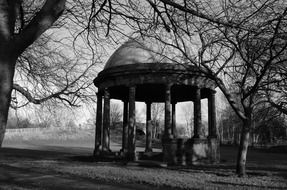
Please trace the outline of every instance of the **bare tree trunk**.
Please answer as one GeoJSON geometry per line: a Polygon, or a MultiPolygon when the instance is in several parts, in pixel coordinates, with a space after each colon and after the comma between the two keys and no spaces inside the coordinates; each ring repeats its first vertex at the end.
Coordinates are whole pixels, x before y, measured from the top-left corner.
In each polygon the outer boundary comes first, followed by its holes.
{"type": "Polygon", "coordinates": [[[19,34],[15,35],[15,25],[17,16],[17,9],[20,8],[22,1],[0,1],[0,147],[1,149],[4,138],[7,122],[9,108],[11,100],[11,94],[13,86],[13,80],[15,69],[16,60],[21,54],[28,47],[44,32],[55,22],[64,11],[65,7],[66,0],[47,0],[42,7],[33,18],[23,29],[19,34]]]}
{"type": "Polygon", "coordinates": [[[246,160],[248,147],[249,141],[250,131],[251,123],[251,119],[248,119],[243,122],[243,124],[241,134],[240,143],[238,152],[237,163],[236,172],[239,176],[243,176],[246,175],[246,160]]]}
{"type": "Polygon", "coordinates": [[[9,108],[11,100],[11,95],[13,83],[14,69],[16,61],[16,59],[11,58],[7,60],[8,55],[4,55],[0,55],[0,147],[1,149],[4,138],[7,122],[9,108]],[[6,58],[6,59],[2,58],[5,56],[6,58]]]}

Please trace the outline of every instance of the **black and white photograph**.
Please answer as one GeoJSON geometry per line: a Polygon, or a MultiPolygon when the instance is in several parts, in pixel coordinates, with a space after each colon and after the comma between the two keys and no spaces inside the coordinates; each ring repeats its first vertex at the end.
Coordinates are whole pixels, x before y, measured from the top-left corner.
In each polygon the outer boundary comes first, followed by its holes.
{"type": "Polygon", "coordinates": [[[214,189],[235,190],[287,189],[287,1],[282,0],[75,0],[0,0],[0,190],[189,190],[214,189]]]}

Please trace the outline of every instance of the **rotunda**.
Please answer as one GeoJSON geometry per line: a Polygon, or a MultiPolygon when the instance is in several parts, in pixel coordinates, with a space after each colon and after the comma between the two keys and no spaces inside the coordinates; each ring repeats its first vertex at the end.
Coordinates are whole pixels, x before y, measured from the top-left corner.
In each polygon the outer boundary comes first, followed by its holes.
{"type": "Polygon", "coordinates": [[[128,160],[137,160],[136,145],[136,140],[135,101],[145,102],[146,106],[146,143],[145,152],[152,152],[152,139],[151,104],[161,102],[165,104],[164,119],[164,131],[162,141],[163,162],[171,165],[178,164],[182,164],[186,161],[187,164],[194,164],[206,162],[217,162],[219,158],[219,145],[217,136],[216,123],[215,92],[216,84],[210,79],[200,70],[196,67],[182,64],[167,62],[160,62],[155,58],[154,53],[147,48],[143,43],[135,40],[129,40],[115,51],[108,61],[103,69],[94,80],[94,84],[98,88],[97,97],[96,134],[94,155],[99,156],[111,152],[110,147],[110,99],[117,99],[123,101],[123,122],[122,145],[121,153],[128,160]],[[179,139],[175,136],[176,124],[176,104],[185,101],[193,101],[194,109],[194,132],[192,138],[187,140],[179,139]],[[204,136],[202,128],[201,111],[201,99],[208,99],[208,137],[204,136]]]}

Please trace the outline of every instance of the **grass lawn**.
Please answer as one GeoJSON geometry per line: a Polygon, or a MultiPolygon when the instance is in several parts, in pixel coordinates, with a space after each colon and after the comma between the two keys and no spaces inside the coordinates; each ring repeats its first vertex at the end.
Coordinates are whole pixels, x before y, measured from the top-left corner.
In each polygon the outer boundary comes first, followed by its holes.
{"type": "Polygon", "coordinates": [[[250,149],[248,154],[247,167],[248,176],[239,179],[234,173],[236,155],[237,151],[236,147],[221,147],[221,163],[217,165],[211,165],[188,167],[143,167],[135,163],[109,162],[94,162],[90,157],[93,149],[92,138],[90,144],[88,139],[77,141],[73,140],[59,141],[53,140],[53,145],[47,141],[31,140],[17,141],[17,146],[22,145],[25,149],[19,149],[13,146],[13,141],[11,138],[4,148],[0,150],[0,189],[88,189],[192,189],[287,189],[287,154],[279,153],[269,153],[265,150],[250,149]],[[29,150],[24,143],[38,145],[37,151],[33,145],[29,150]],[[39,147],[43,147],[41,151],[39,147]]]}

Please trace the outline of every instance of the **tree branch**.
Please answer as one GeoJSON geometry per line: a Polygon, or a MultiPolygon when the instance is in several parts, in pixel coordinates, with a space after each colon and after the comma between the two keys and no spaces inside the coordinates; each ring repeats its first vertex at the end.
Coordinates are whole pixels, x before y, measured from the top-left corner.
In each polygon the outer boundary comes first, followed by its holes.
{"type": "Polygon", "coordinates": [[[46,1],[42,8],[31,21],[22,31],[19,35],[15,37],[15,46],[17,54],[19,55],[29,46],[43,33],[49,28],[51,27],[54,22],[58,19],[63,12],[65,8],[65,6],[66,0],[46,0],[46,1]]]}
{"type": "Polygon", "coordinates": [[[56,93],[54,93],[46,97],[39,99],[33,97],[28,90],[25,89],[19,85],[14,83],[13,85],[13,89],[17,91],[23,95],[28,101],[34,104],[40,104],[50,99],[55,98],[60,100],[63,101],[67,102],[70,106],[76,106],[73,102],[67,99],[60,96],[60,95],[65,93],[64,92],[65,89],[56,93]]]}
{"type": "Polygon", "coordinates": [[[226,27],[238,28],[238,25],[229,22],[223,21],[219,19],[213,18],[196,10],[189,8],[185,6],[183,6],[173,1],[169,0],[159,0],[163,3],[171,6],[179,10],[184,12],[189,13],[200,18],[210,21],[210,22],[215,23],[221,25],[228,26],[226,27]]]}

